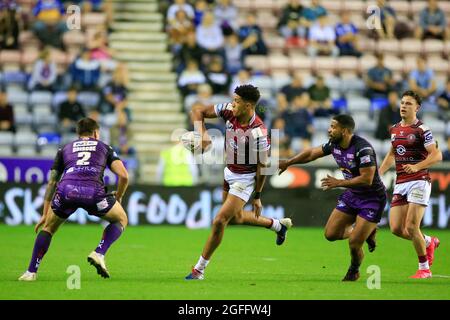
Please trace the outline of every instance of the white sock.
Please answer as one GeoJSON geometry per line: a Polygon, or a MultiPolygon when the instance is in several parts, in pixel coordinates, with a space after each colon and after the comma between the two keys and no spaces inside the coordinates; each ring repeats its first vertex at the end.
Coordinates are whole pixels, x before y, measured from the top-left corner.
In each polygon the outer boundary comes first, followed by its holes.
{"type": "Polygon", "coordinates": [[[427,249],[429,247],[431,243],[431,237],[424,234],[423,234],[426,244],[427,249]]]}
{"type": "Polygon", "coordinates": [[[194,268],[199,271],[203,273],[205,269],[209,262],[209,260],[204,259],[201,255],[197,263],[194,268]]]}
{"type": "Polygon", "coordinates": [[[272,227],[271,225],[270,229],[276,232],[279,232],[281,229],[281,224],[279,220],[277,219],[272,219],[272,227]]]}
{"type": "Polygon", "coordinates": [[[428,261],[427,261],[423,263],[419,263],[419,270],[428,270],[430,269],[428,261]]]}

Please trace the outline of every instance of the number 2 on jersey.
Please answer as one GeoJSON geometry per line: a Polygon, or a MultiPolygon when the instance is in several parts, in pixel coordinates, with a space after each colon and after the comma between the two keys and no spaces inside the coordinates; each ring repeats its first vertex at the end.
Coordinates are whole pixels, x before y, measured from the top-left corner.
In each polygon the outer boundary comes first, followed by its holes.
{"type": "Polygon", "coordinates": [[[89,160],[91,156],[91,152],[78,152],[78,158],[82,158],[76,162],[76,165],[89,165],[88,159],[89,160]]]}

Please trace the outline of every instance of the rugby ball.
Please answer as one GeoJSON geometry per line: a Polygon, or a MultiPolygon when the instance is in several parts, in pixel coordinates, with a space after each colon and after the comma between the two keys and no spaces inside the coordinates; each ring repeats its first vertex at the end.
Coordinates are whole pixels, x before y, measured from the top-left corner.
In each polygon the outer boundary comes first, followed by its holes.
{"type": "Polygon", "coordinates": [[[195,131],[190,131],[183,134],[180,139],[184,147],[188,150],[193,152],[194,151],[200,148],[201,148],[202,140],[201,134],[195,131]]]}

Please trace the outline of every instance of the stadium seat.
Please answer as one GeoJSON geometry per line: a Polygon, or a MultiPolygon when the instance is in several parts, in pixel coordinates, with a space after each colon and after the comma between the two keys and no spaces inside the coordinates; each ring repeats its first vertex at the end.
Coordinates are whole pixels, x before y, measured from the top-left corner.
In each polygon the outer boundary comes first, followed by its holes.
{"type": "Polygon", "coordinates": [[[278,91],[284,86],[290,83],[291,79],[291,78],[287,72],[274,72],[270,75],[272,75],[273,82],[275,90],[278,91]]]}
{"type": "Polygon", "coordinates": [[[84,107],[89,108],[95,107],[99,105],[100,101],[101,98],[99,93],[96,92],[82,91],[80,92],[79,92],[77,97],[77,101],[81,103],[84,107]]]}
{"type": "Polygon", "coordinates": [[[370,109],[370,100],[364,97],[360,96],[349,96],[351,95],[347,96],[348,106],[349,111],[353,113],[354,112],[364,112],[368,113],[370,109]]]}
{"type": "Polygon", "coordinates": [[[74,134],[67,133],[63,135],[61,141],[61,145],[64,145],[73,141],[79,138],[78,137],[76,134],[74,134]]]}
{"type": "Polygon", "coordinates": [[[399,54],[400,50],[400,44],[398,40],[394,39],[380,39],[377,44],[377,49],[376,47],[377,52],[383,53],[386,54],[399,54]]]}
{"type": "Polygon", "coordinates": [[[272,54],[281,54],[285,48],[286,46],[286,40],[283,38],[278,36],[274,37],[273,36],[269,37],[266,36],[265,38],[265,42],[267,46],[272,54]]]}
{"type": "Polygon", "coordinates": [[[408,72],[408,73],[417,68],[417,55],[413,55],[409,54],[410,55],[406,55],[403,59],[404,61],[405,71],[408,72]]]}
{"type": "Polygon", "coordinates": [[[359,58],[356,57],[344,56],[342,57],[337,58],[337,70],[340,72],[346,72],[350,71],[354,72],[358,72],[359,62],[359,58]]]}
{"type": "Polygon", "coordinates": [[[331,89],[329,90],[339,91],[337,92],[341,93],[343,88],[342,85],[342,79],[336,76],[329,75],[325,77],[325,81],[326,85],[331,89]]]}
{"type": "Polygon", "coordinates": [[[53,94],[52,101],[51,105],[53,110],[59,110],[59,105],[65,101],[67,100],[67,92],[65,91],[58,91],[53,94]]]}
{"type": "Polygon", "coordinates": [[[15,136],[14,143],[17,146],[26,146],[24,145],[31,146],[35,146],[37,141],[37,136],[35,133],[28,131],[18,131],[15,136]]]}
{"type": "Polygon", "coordinates": [[[1,144],[3,148],[4,145],[12,145],[14,140],[14,133],[10,132],[2,131],[0,131],[0,146],[1,144]]]}
{"type": "Polygon", "coordinates": [[[327,131],[329,127],[330,123],[330,120],[326,118],[315,118],[313,124],[316,131],[327,131]]]}
{"type": "Polygon", "coordinates": [[[376,121],[373,121],[369,116],[367,112],[361,112],[357,111],[356,113],[355,110],[352,114],[353,117],[356,125],[356,132],[372,133],[375,131],[376,127],[376,121]]]}
{"type": "Polygon", "coordinates": [[[315,66],[316,70],[320,73],[332,73],[336,71],[337,69],[337,59],[333,57],[319,56],[318,56],[315,61],[315,66]]]}
{"type": "Polygon", "coordinates": [[[417,0],[413,0],[415,1],[411,1],[411,12],[412,16],[419,16],[420,12],[426,7],[427,7],[427,1],[417,0]]]}
{"type": "Polygon", "coordinates": [[[10,157],[14,155],[14,149],[12,145],[10,146],[5,146],[7,145],[0,147],[0,157],[10,157]]]}
{"type": "MultiPolygon", "coordinates": [[[[344,0],[330,0],[328,1],[322,1],[321,4],[329,13],[334,13],[338,14],[340,11],[344,9],[344,0]]],[[[355,1],[358,2],[360,1],[355,1]]]]}
{"type": "Polygon", "coordinates": [[[29,98],[29,96],[27,92],[22,90],[7,90],[7,99],[12,105],[19,104],[28,104],[29,98]]]}
{"type": "Polygon", "coordinates": [[[425,39],[423,45],[423,51],[428,55],[432,54],[437,55],[441,55],[444,53],[445,49],[445,45],[443,41],[439,40],[429,39],[425,39]]]}
{"type": "Polygon", "coordinates": [[[239,12],[245,11],[249,11],[252,7],[252,1],[250,0],[233,0],[233,3],[237,8],[239,12]]]}
{"type": "Polygon", "coordinates": [[[394,9],[397,14],[397,15],[404,16],[409,16],[411,12],[411,7],[409,2],[405,0],[391,0],[390,2],[389,0],[389,5],[394,9]]]}
{"type": "Polygon", "coordinates": [[[423,122],[430,128],[432,129],[433,133],[437,134],[441,134],[444,135],[446,130],[445,123],[441,120],[433,116],[428,114],[424,114],[422,117],[423,122]]]}
{"type": "Polygon", "coordinates": [[[266,56],[262,55],[249,55],[245,57],[245,66],[250,68],[253,70],[261,71],[264,72],[269,68],[269,64],[268,59],[266,56]]]}
{"type": "Polygon", "coordinates": [[[311,57],[303,55],[294,54],[290,54],[290,67],[294,70],[301,70],[310,72],[314,69],[315,63],[315,59],[311,57]]]}
{"type": "Polygon", "coordinates": [[[396,56],[390,55],[386,55],[384,60],[385,66],[395,72],[396,71],[402,72],[405,68],[404,61],[396,56]]]}
{"type": "Polygon", "coordinates": [[[277,2],[277,0],[251,0],[251,4],[252,8],[260,10],[265,10],[262,12],[269,12],[273,10],[274,8],[274,2],[277,2]]]}
{"type": "Polygon", "coordinates": [[[35,149],[36,148],[31,148],[30,146],[21,146],[16,149],[16,155],[22,157],[34,157],[38,154],[37,153],[35,149]]]}
{"type": "Polygon", "coordinates": [[[259,75],[257,76],[252,76],[252,77],[250,81],[252,84],[262,90],[271,91],[273,90],[274,85],[271,77],[266,75],[259,75]]]}
{"type": "Polygon", "coordinates": [[[370,69],[376,65],[377,61],[375,56],[374,55],[366,54],[359,59],[359,68],[361,72],[365,74],[370,69]]]}
{"type": "Polygon", "coordinates": [[[0,53],[0,65],[3,66],[3,71],[19,70],[20,68],[21,52],[17,50],[1,50],[0,53]]]}
{"type": "Polygon", "coordinates": [[[376,49],[376,44],[375,40],[368,38],[364,37],[360,37],[359,40],[359,44],[361,49],[365,54],[366,55],[369,53],[374,53],[376,49]]]}
{"type": "Polygon", "coordinates": [[[82,25],[86,28],[101,26],[105,25],[106,21],[106,15],[103,13],[93,12],[89,12],[87,13],[83,13],[82,18],[82,25]]]}
{"type": "Polygon", "coordinates": [[[52,93],[47,91],[35,91],[31,93],[29,97],[29,101],[30,105],[39,104],[44,104],[51,105],[52,99],[52,93]]]}
{"type": "Polygon", "coordinates": [[[66,47],[82,47],[85,45],[86,41],[86,37],[84,33],[78,30],[71,30],[63,34],[63,43],[64,43],[66,47]]]}
{"type": "Polygon", "coordinates": [[[442,57],[433,56],[428,58],[427,65],[436,73],[438,72],[445,73],[449,71],[449,64],[448,60],[442,58],[442,57]]]}
{"type": "Polygon", "coordinates": [[[270,55],[268,58],[269,62],[269,66],[271,71],[288,71],[290,68],[290,63],[289,58],[283,55],[270,55]]]}
{"type": "MultiPolygon", "coordinates": [[[[364,1],[360,0],[346,0],[342,1],[338,1],[340,2],[341,2],[341,8],[338,8],[337,12],[344,10],[353,14],[355,13],[360,15],[364,12],[366,11],[366,4],[364,1]]],[[[330,1],[330,3],[337,2],[337,1],[330,1]]]]}
{"type": "Polygon", "coordinates": [[[402,39],[400,42],[400,48],[401,52],[403,55],[408,54],[421,54],[423,51],[423,44],[421,40],[415,39],[402,39]]]}
{"type": "Polygon", "coordinates": [[[343,74],[345,73],[341,74],[342,82],[342,89],[346,94],[351,93],[356,93],[360,95],[364,92],[365,88],[365,84],[364,80],[353,74],[343,74]]]}
{"type": "Polygon", "coordinates": [[[21,59],[21,63],[24,68],[27,72],[32,72],[34,65],[34,64],[37,60],[39,56],[39,51],[35,49],[31,50],[27,50],[22,53],[21,59]]]}

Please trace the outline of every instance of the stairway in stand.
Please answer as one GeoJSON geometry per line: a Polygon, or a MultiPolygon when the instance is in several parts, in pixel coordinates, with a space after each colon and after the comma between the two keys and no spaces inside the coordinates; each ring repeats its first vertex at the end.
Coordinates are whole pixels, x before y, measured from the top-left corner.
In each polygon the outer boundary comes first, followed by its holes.
{"type": "Polygon", "coordinates": [[[110,46],[115,52],[114,59],[127,63],[130,77],[129,91],[129,106],[132,111],[132,122],[130,126],[133,138],[131,142],[137,149],[139,162],[138,183],[156,183],[156,169],[160,151],[171,144],[170,140],[172,132],[178,128],[184,128],[186,123],[186,116],[182,111],[182,102],[176,86],[176,74],[172,72],[172,55],[168,50],[168,38],[164,30],[163,16],[158,10],[158,0],[113,0],[114,6],[114,20],[112,25],[113,31],[110,35],[110,46]]]}

